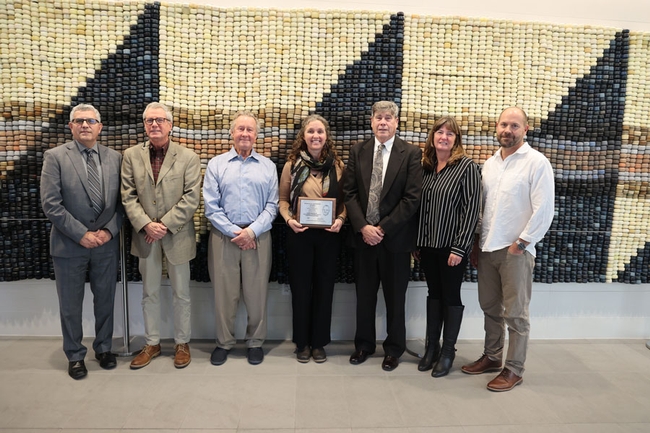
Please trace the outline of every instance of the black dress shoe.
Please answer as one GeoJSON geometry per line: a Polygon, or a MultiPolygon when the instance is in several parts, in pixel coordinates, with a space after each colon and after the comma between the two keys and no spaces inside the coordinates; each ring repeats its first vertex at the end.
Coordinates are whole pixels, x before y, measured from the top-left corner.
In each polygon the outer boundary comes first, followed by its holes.
{"type": "Polygon", "coordinates": [[[355,350],[355,351],[350,357],[349,362],[354,365],[358,365],[361,364],[367,360],[367,359],[371,354],[370,352],[363,350],[355,350]]]}
{"type": "Polygon", "coordinates": [[[225,348],[216,347],[212,353],[210,358],[211,364],[219,366],[225,363],[227,359],[228,354],[228,350],[224,349],[225,348]]]}
{"type": "Polygon", "coordinates": [[[399,358],[388,355],[386,355],[382,363],[382,369],[386,371],[392,371],[398,367],[399,363],[399,358]]]}
{"type": "Polygon", "coordinates": [[[69,362],[68,374],[72,378],[76,380],[83,378],[87,375],[87,370],[85,364],[83,360],[79,361],[75,361],[69,362]]]}
{"type": "Polygon", "coordinates": [[[327,358],[324,348],[314,348],[311,353],[312,357],[316,363],[321,363],[326,362],[327,358]]]}
{"type": "Polygon", "coordinates": [[[302,349],[296,349],[296,355],[297,361],[301,363],[305,363],[309,362],[311,356],[311,352],[310,348],[307,346],[302,349]]]}
{"type": "Polygon", "coordinates": [[[248,348],[247,354],[248,362],[252,365],[256,365],[261,364],[264,358],[264,353],[262,348],[260,347],[255,347],[253,348],[248,348]]]}
{"type": "Polygon", "coordinates": [[[117,364],[116,361],[116,357],[113,353],[109,352],[104,352],[102,353],[95,353],[95,357],[99,362],[101,368],[106,369],[111,369],[115,368],[117,364]]]}

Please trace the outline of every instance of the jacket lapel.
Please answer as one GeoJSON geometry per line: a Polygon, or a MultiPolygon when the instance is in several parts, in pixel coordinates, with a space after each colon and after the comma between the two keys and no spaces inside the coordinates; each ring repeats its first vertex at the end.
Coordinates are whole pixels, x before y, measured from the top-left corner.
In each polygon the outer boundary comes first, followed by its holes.
{"type": "Polygon", "coordinates": [[[107,148],[98,144],[97,149],[100,156],[100,162],[102,166],[102,178],[103,188],[104,202],[108,204],[110,200],[108,194],[110,183],[110,173],[112,173],[112,167],[110,167],[110,161],[108,148],[107,148]]]}
{"type": "Polygon", "coordinates": [[[370,185],[373,166],[374,150],[374,138],[373,138],[365,142],[359,154],[359,158],[360,172],[361,172],[364,190],[368,194],[370,190],[370,185]]]}
{"type": "Polygon", "coordinates": [[[88,178],[86,168],[86,162],[81,154],[78,149],[74,141],[73,141],[66,144],[67,150],[68,150],[67,155],[71,162],[73,168],[77,174],[86,193],[89,194],[88,178]]]}
{"type": "Polygon", "coordinates": [[[160,182],[164,177],[171,169],[175,161],[177,153],[177,145],[170,141],[164,160],[158,175],[158,182],[160,182]]]}
{"type": "Polygon", "coordinates": [[[405,144],[399,138],[395,137],[392,150],[389,159],[388,165],[384,179],[381,197],[380,200],[383,199],[386,194],[390,189],[390,187],[398,174],[404,158],[405,144]]]}
{"type": "Polygon", "coordinates": [[[150,160],[149,141],[145,142],[141,149],[141,157],[143,166],[144,166],[147,173],[152,181],[153,181],[154,178],[150,160]]]}

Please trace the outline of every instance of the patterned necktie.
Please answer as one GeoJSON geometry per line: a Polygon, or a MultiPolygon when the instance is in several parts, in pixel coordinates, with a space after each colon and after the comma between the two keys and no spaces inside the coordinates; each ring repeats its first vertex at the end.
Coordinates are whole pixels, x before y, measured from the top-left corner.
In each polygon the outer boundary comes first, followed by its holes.
{"type": "Polygon", "coordinates": [[[104,206],[103,198],[101,190],[101,185],[97,165],[94,156],[95,150],[91,149],[86,149],[87,163],[88,181],[90,196],[96,216],[99,216],[103,210],[104,206]]]}
{"type": "Polygon", "coordinates": [[[383,159],[383,154],[384,144],[379,144],[378,148],[375,154],[374,159],[369,192],[369,196],[366,217],[367,222],[372,225],[376,225],[380,221],[379,204],[382,189],[383,159]]]}

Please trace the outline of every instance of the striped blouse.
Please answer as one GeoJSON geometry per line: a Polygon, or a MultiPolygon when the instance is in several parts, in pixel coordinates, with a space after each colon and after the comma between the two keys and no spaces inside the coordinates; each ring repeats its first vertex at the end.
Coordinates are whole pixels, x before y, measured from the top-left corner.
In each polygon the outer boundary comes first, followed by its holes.
{"type": "Polygon", "coordinates": [[[479,215],[481,195],[481,179],[478,165],[468,157],[464,157],[455,164],[446,166],[438,174],[434,171],[424,171],[417,243],[418,247],[444,248],[451,247],[451,252],[460,256],[466,256],[471,252],[475,231],[479,215]]]}

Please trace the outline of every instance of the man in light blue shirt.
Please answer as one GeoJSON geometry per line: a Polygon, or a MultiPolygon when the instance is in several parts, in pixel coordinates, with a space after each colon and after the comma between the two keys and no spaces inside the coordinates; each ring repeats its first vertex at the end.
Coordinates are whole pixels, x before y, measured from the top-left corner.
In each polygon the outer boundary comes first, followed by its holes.
{"type": "Polygon", "coordinates": [[[260,364],[265,356],[262,347],[267,331],[267,303],[268,281],[272,262],[270,230],[278,208],[278,178],[275,164],[267,158],[259,154],[253,149],[259,130],[257,117],[249,111],[241,111],[235,114],[230,130],[234,145],[229,152],[215,157],[209,163],[205,174],[203,190],[206,217],[212,225],[208,250],[208,268],[215,296],[217,346],[211,356],[211,364],[218,365],[225,363],[229,351],[236,342],[234,335],[234,325],[241,293],[248,313],[248,322],[246,332],[248,362],[253,365],[260,364]]]}

